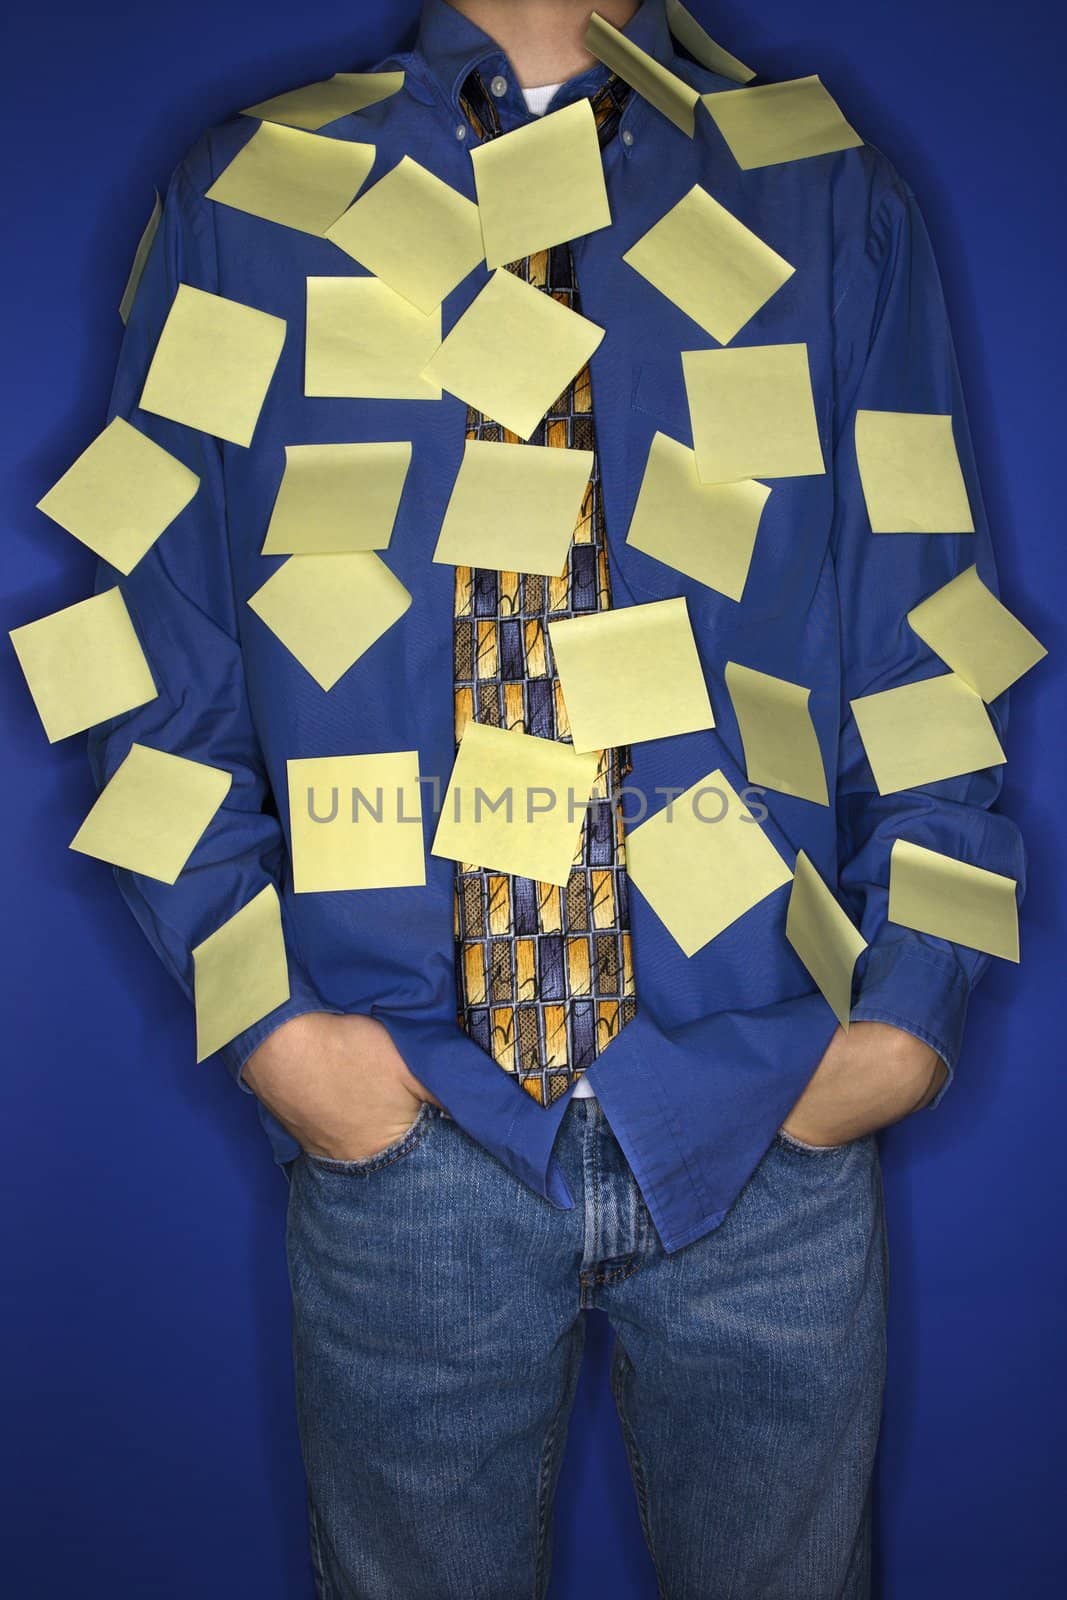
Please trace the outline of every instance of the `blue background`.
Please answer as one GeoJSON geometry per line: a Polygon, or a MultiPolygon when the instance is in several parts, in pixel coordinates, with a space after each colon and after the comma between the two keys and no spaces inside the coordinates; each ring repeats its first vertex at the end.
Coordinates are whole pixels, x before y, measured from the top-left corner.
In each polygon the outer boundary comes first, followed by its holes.
{"type": "MultiPolygon", "coordinates": [[[[919,195],[941,262],[1007,599],[1053,653],[1014,693],[1004,805],[1022,825],[1032,859],[1020,970],[995,962],[972,1007],[968,1047],[944,1106],[883,1138],[892,1248],[891,1371],[878,1484],[879,1592],[892,1600],[1062,1595],[1067,1581],[1060,1524],[1064,1403],[1062,926],[1063,650],[1063,208],[1059,196],[1065,15],[1035,0],[1006,9],[992,0],[766,0],[690,3],[714,34],[771,79],[818,71],[866,137],[888,154],[919,195]]],[[[285,1191],[251,1107],[220,1067],[194,1068],[192,1016],[121,903],[106,867],[65,849],[93,798],[81,737],[48,747],[6,638],[0,640],[1,823],[7,847],[3,941],[3,1309],[0,1324],[8,1485],[2,1496],[4,1589],[33,1600],[83,1593],[174,1600],[305,1600],[311,1593],[292,1396],[283,1234],[285,1191]]],[[[126,1],[95,7],[43,0],[6,25],[0,150],[7,229],[2,271],[2,630],[88,595],[94,559],[33,506],[101,427],[121,330],[115,307],[153,194],[201,128],[272,92],[375,61],[412,28],[418,0],[187,0],[179,10],[126,1]]],[[[618,1600],[655,1595],[606,1381],[607,1326],[594,1319],[559,1495],[554,1600],[582,1595],[595,1583],[618,1600]]]]}

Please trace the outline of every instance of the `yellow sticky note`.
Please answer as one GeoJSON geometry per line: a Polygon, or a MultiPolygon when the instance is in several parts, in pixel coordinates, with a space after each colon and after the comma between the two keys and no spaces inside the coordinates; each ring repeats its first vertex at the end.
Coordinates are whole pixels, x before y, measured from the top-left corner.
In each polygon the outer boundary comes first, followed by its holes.
{"type": "Polygon", "coordinates": [[[293,555],[248,599],[249,606],[326,691],[407,611],[412,599],[408,591],[373,552],[293,555]]]}
{"type": "Polygon", "coordinates": [[[308,396],[439,400],[440,385],[420,375],[442,339],[440,307],[425,314],[381,280],[371,277],[308,277],[307,282],[307,310],[305,392],[308,396]]]}
{"type": "Polygon", "coordinates": [[[824,764],[809,707],[811,689],[730,661],[725,667],[726,682],[742,739],[749,782],[825,806],[829,804],[824,764]]]}
{"type": "Polygon", "coordinates": [[[264,121],[206,192],[206,198],[255,216],[321,237],[349,205],[370,172],[376,154],[374,145],[333,138],[264,121]]]}
{"type": "Polygon", "coordinates": [[[294,890],[298,893],[423,886],[426,882],[417,750],[287,761],[294,890]]]}
{"type": "Polygon", "coordinates": [[[1020,959],[1016,880],[899,839],[892,846],[888,914],[889,921],[1017,963],[1020,959]]]}
{"type": "Polygon", "coordinates": [[[796,343],[682,352],[682,357],[699,477],[706,482],[735,481],[742,478],[801,476],[824,473],[825,469],[813,397],[806,344],[796,343]]]}
{"type": "Polygon", "coordinates": [[[692,578],[739,602],[742,598],[763,510],[771,488],[750,478],[722,484],[703,484],[698,476],[694,451],[667,435],[654,434],[626,542],[692,578]]]}
{"type": "Polygon", "coordinates": [[[527,440],[550,407],[592,355],[603,337],[603,329],[504,269],[497,269],[462,317],[458,320],[425,368],[425,377],[486,414],[522,439],[527,440]]]}
{"type": "Polygon", "coordinates": [[[286,446],[284,471],[262,550],[264,555],[342,553],[386,548],[389,544],[413,449],[410,441],[371,442],[365,443],[286,446]]]}
{"type": "Polygon", "coordinates": [[[575,749],[590,751],[714,727],[714,718],[684,598],[675,598],[549,622],[549,633],[575,749]]]}
{"type": "Polygon", "coordinates": [[[491,269],[611,225],[611,218],[596,123],[589,98],[583,98],[477,147],[471,153],[487,264],[491,269]]]}
{"type": "Polygon", "coordinates": [[[459,473],[452,491],[433,558],[436,562],[558,577],[562,574],[593,466],[593,451],[468,439],[459,473]]]}
{"type": "Polygon", "coordinates": [[[790,880],[790,869],[720,770],[715,770],[626,835],[627,870],[631,879],[686,955],[690,957],[753,907],[790,880]]]}
{"type": "Polygon", "coordinates": [[[314,131],[341,117],[363,109],[390,97],[402,88],[405,79],[402,71],[375,73],[338,73],[326,80],[322,80],[279,94],[245,109],[241,114],[268,122],[314,131]]]}
{"type": "Polygon", "coordinates": [[[850,1025],[852,981],[856,961],[868,944],[853,924],[804,852],[797,855],[786,921],[786,937],[833,1011],[842,1028],[847,1031],[850,1025]]]}
{"type": "Polygon", "coordinates": [[[855,415],[855,445],[863,492],[873,532],[967,533],[975,530],[966,486],[956,450],[951,415],[860,410],[855,415]]]}
{"type": "Polygon", "coordinates": [[[976,566],[971,566],[906,614],[912,628],[984,701],[992,701],[1048,654],[1046,649],[1027,628],[1006,608],[980,580],[976,566]]]}
{"type": "Polygon", "coordinates": [[[245,447],[249,446],[285,340],[286,322],[278,317],[185,284],[180,284],[152,359],[139,405],[146,410],[245,447]]]}
{"type": "Polygon", "coordinates": [[[466,726],[443,803],[431,853],[438,856],[564,887],[580,845],[585,808],[597,777],[597,754],[579,754],[568,744],[472,722],[466,726]]]}
{"type": "Polygon", "coordinates": [[[713,39],[679,0],[666,0],[666,14],[670,32],[689,52],[698,61],[710,70],[739,83],[746,83],[757,74],[713,39]]]}
{"type": "Polygon", "coordinates": [[[886,794],[920,786],[1003,763],[1006,758],[980,696],[959,677],[949,673],[852,700],[850,704],[880,793],[886,794]]]}
{"type": "Polygon", "coordinates": [[[723,345],[728,343],[792,275],[795,269],[700,186],[696,185],[624,254],[624,260],[723,345]]]}
{"type": "Polygon", "coordinates": [[[116,587],[9,632],[10,636],[49,742],[54,742],[155,699],[157,691],[120,590],[116,587]]]}
{"type": "Polygon", "coordinates": [[[269,885],[192,951],[197,1039],[197,1063],[202,1061],[284,1003],[291,995],[279,900],[275,888],[269,885]]]}
{"type": "Polygon", "coordinates": [[[137,245],[119,305],[119,314],[123,324],[127,324],[132,310],[143,273],[162,218],[162,203],[158,188],[155,192],[153,207],[137,245]]]}
{"type": "Polygon", "coordinates": [[[695,107],[700,97],[699,92],[635,44],[594,11],[590,18],[583,42],[587,50],[692,139],[695,129],[695,107]]]}
{"type": "Polygon", "coordinates": [[[222,769],[135,743],[107,783],[70,844],[71,849],[169,884],[175,882],[231,786],[231,773],[222,769]]]}
{"type": "Polygon", "coordinates": [[[192,499],[199,484],[199,476],[120,417],[115,417],[38,503],[38,508],[122,573],[128,574],[149,548],[192,499]]]}
{"type": "Polygon", "coordinates": [[[330,240],[427,315],[483,260],[482,232],[476,204],[406,155],[398,164],[368,190],[326,231],[330,240]]]}
{"type": "Polygon", "coordinates": [[[789,81],[705,94],[702,100],[739,165],[744,171],[860,146],[865,142],[846,121],[838,106],[816,75],[789,81]]]}

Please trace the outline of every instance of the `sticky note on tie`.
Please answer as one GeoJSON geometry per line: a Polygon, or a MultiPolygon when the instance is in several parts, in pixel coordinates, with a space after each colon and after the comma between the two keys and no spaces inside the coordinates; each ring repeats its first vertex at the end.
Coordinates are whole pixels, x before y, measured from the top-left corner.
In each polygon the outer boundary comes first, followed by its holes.
{"type": "Polygon", "coordinates": [[[906,614],[911,627],[947,665],[987,702],[995,699],[1048,654],[1046,649],[981,581],[973,565],[906,614]]]}
{"type": "Polygon", "coordinates": [[[969,864],[898,838],[891,849],[888,921],[1018,963],[1020,959],[1016,880],[969,864]]]}
{"type": "Polygon", "coordinates": [[[743,741],[748,782],[825,806],[829,804],[824,764],[809,707],[811,689],[730,661],[725,668],[726,683],[743,741]]]}
{"type": "Polygon", "coordinates": [[[583,42],[586,49],[692,139],[695,129],[695,107],[700,97],[699,92],[655,59],[594,12],[590,18],[583,42]]]}
{"type": "Polygon", "coordinates": [[[321,237],[349,205],[371,171],[375,155],[375,145],[334,138],[264,121],[206,192],[206,198],[260,218],[321,237]]]}
{"type": "Polygon", "coordinates": [[[326,237],[427,315],[483,260],[482,231],[476,204],[406,155],[394,168],[370,188],[328,229],[326,237]]]}
{"type": "Polygon", "coordinates": [[[307,307],[305,392],[308,396],[440,400],[440,386],[420,374],[441,343],[441,309],[425,314],[382,281],[372,277],[309,277],[307,281],[307,307]]]}
{"type": "Polygon", "coordinates": [[[299,893],[424,886],[426,879],[417,750],[287,761],[294,890],[299,893]]]}
{"type": "Polygon", "coordinates": [[[286,322],[278,317],[185,284],[180,284],[151,362],[140,401],[141,408],[245,447],[250,443],[285,340],[286,322]]]}
{"type": "Polygon", "coordinates": [[[412,600],[408,591],[373,552],[291,556],[247,602],[251,608],[325,691],[329,689],[407,610],[412,600]]]}
{"type": "Polygon", "coordinates": [[[748,170],[860,146],[865,142],[847,122],[834,100],[816,75],[789,81],[705,94],[702,100],[741,169],[748,170]]]}
{"type": "Polygon", "coordinates": [[[799,343],[682,352],[698,474],[704,482],[724,482],[747,478],[769,478],[822,474],[825,469],[814,404],[806,344],[799,343]]]}
{"type": "Polygon", "coordinates": [[[339,73],[326,80],[319,80],[269,98],[243,110],[243,115],[286,126],[314,131],[339,118],[380,102],[398,92],[404,84],[404,72],[339,73]]]}
{"type": "Polygon", "coordinates": [[[790,869],[720,770],[715,770],[626,835],[627,874],[686,955],[690,957],[791,878],[790,869]]]}
{"type": "Polygon", "coordinates": [[[279,900],[274,886],[268,886],[192,951],[198,1064],[290,999],[290,987],[279,900]]]}
{"type": "Polygon", "coordinates": [[[580,844],[585,810],[596,779],[598,760],[596,753],[579,754],[568,744],[472,722],[465,729],[442,807],[431,853],[437,856],[565,887],[580,844]]]}
{"type": "Polygon", "coordinates": [[[776,252],[701,187],[697,184],[624,254],[623,259],[721,344],[728,344],[796,270],[776,252]]]}
{"type": "Polygon", "coordinates": [[[157,691],[120,590],[116,587],[11,631],[10,636],[49,742],[55,742],[155,699],[157,691]]]}
{"type": "Polygon", "coordinates": [[[577,750],[590,751],[714,727],[712,710],[684,598],[671,599],[593,613],[549,622],[550,642],[561,684],[571,734],[577,750]]]}
{"type": "Polygon", "coordinates": [[[410,441],[289,446],[285,447],[285,467],[262,550],[263,555],[342,553],[386,548],[389,544],[413,449],[410,441]]]}
{"type": "Polygon", "coordinates": [[[590,100],[586,97],[477,147],[471,153],[487,266],[494,268],[611,225],[611,219],[597,128],[590,100]]]}
{"type": "Polygon", "coordinates": [[[697,21],[679,0],[666,0],[666,14],[670,32],[694,58],[710,70],[739,83],[746,83],[757,74],[716,42],[697,21]]]}
{"type": "Polygon", "coordinates": [[[872,532],[968,533],[974,531],[973,515],[955,444],[951,415],[862,410],[855,417],[855,445],[862,487],[872,532]]]}
{"type": "Polygon", "coordinates": [[[161,534],[190,502],[199,486],[199,476],[120,417],[115,417],[38,503],[40,510],[120,571],[127,575],[161,534]]]}
{"type": "Polygon", "coordinates": [[[226,770],[135,743],[102,791],[71,843],[71,849],[168,884],[174,884],[231,786],[231,774],[226,770]]]}
{"type": "Polygon", "coordinates": [[[879,792],[887,794],[957,776],[1003,763],[1006,758],[980,696],[957,676],[951,673],[851,700],[851,706],[879,792]]]}
{"type": "Polygon", "coordinates": [[[603,329],[504,269],[498,269],[445,339],[423,371],[425,377],[489,416],[523,440],[528,439],[553,403],[589,359],[603,337],[603,329]]]}
{"type": "Polygon", "coordinates": [[[562,574],[593,468],[593,451],[468,439],[433,557],[435,562],[557,577],[562,574]]]}
{"type": "Polygon", "coordinates": [[[786,920],[786,937],[833,1011],[842,1028],[847,1031],[850,1025],[853,974],[857,958],[867,947],[867,943],[843,910],[805,853],[801,850],[797,855],[786,920]]]}
{"type": "Polygon", "coordinates": [[[771,488],[750,478],[722,484],[705,484],[698,478],[694,451],[667,435],[657,432],[653,438],[626,543],[738,602],[742,598],[763,510],[771,488]]]}

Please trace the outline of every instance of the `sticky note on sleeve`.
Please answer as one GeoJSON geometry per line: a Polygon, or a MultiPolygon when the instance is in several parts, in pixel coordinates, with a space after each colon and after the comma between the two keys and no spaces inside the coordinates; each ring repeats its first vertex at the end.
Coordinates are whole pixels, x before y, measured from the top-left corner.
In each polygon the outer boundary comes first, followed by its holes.
{"type": "Polygon", "coordinates": [[[1011,961],[1020,961],[1016,880],[897,838],[892,846],[888,914],[889,921],[1011,961]]]}
{"type": "Polygon", "coordinates": [[[911,628],[944,660],[946,664],[987,702],[996,698],[1048,654],[1046,649],[1027,628],[1006,608],[980,580],[976,566],[971,566],[906,614],[911,628]]]}
{"type": "Polygon", "coordinates": [[[270,884],[192,951],[198,1064],[288,1000],[290,987],[279,899],[275,888],[270,884]]]}
{"type": "Polygon", "coordinates": [[[146,703],[156,697],[156,687],[120,590],[116,587],[11,631],[10,636],[49,742],[54,742],[146,703]]]}
{"type": "Polygon", "coordinates": [[[852,981],[856,961],[867,945],[805,853],[801,850],[797,855],[786,921],[786,937],[810,974],[845,1031],[850,1025],[852,981]]]}
{"type": "Polygon", "coordinates": [[[951,415],[867,410],[859,409],[855,418],[855,446],[862,487],[872,532],[967,533],[975,531],[972,514],[954,439],[951,415]]]}
{"type": "Polygon", "coordinates": [[[228,792],[232,781],[229,771],[135,743],[98,797],[69,848],[168,884],[174,883],[228,792]]]}
{"type": "Polygon", "coordinates": [[[928,784],[1003,763],[1006,759],[980,695],[955,674],[948,673],[855,699],[850,703],[878,789],[882,795],[928,784]]]}

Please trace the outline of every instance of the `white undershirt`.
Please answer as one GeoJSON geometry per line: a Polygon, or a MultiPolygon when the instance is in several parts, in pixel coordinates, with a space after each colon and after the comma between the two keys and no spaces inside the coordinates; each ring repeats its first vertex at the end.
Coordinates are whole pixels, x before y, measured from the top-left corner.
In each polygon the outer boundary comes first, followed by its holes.
{"type": "MultiPolygon", "coordinates": [[[[561,87],[560,83],[529,88],[524,88],[522,92],[528,109],[531,113],[538,116],[543,114],[557,91],[561,87]]],[[[582,1074],[572,1092],[575,1097],[595,1097],[594,1091],[585,1074],[582,1074]]]]}

